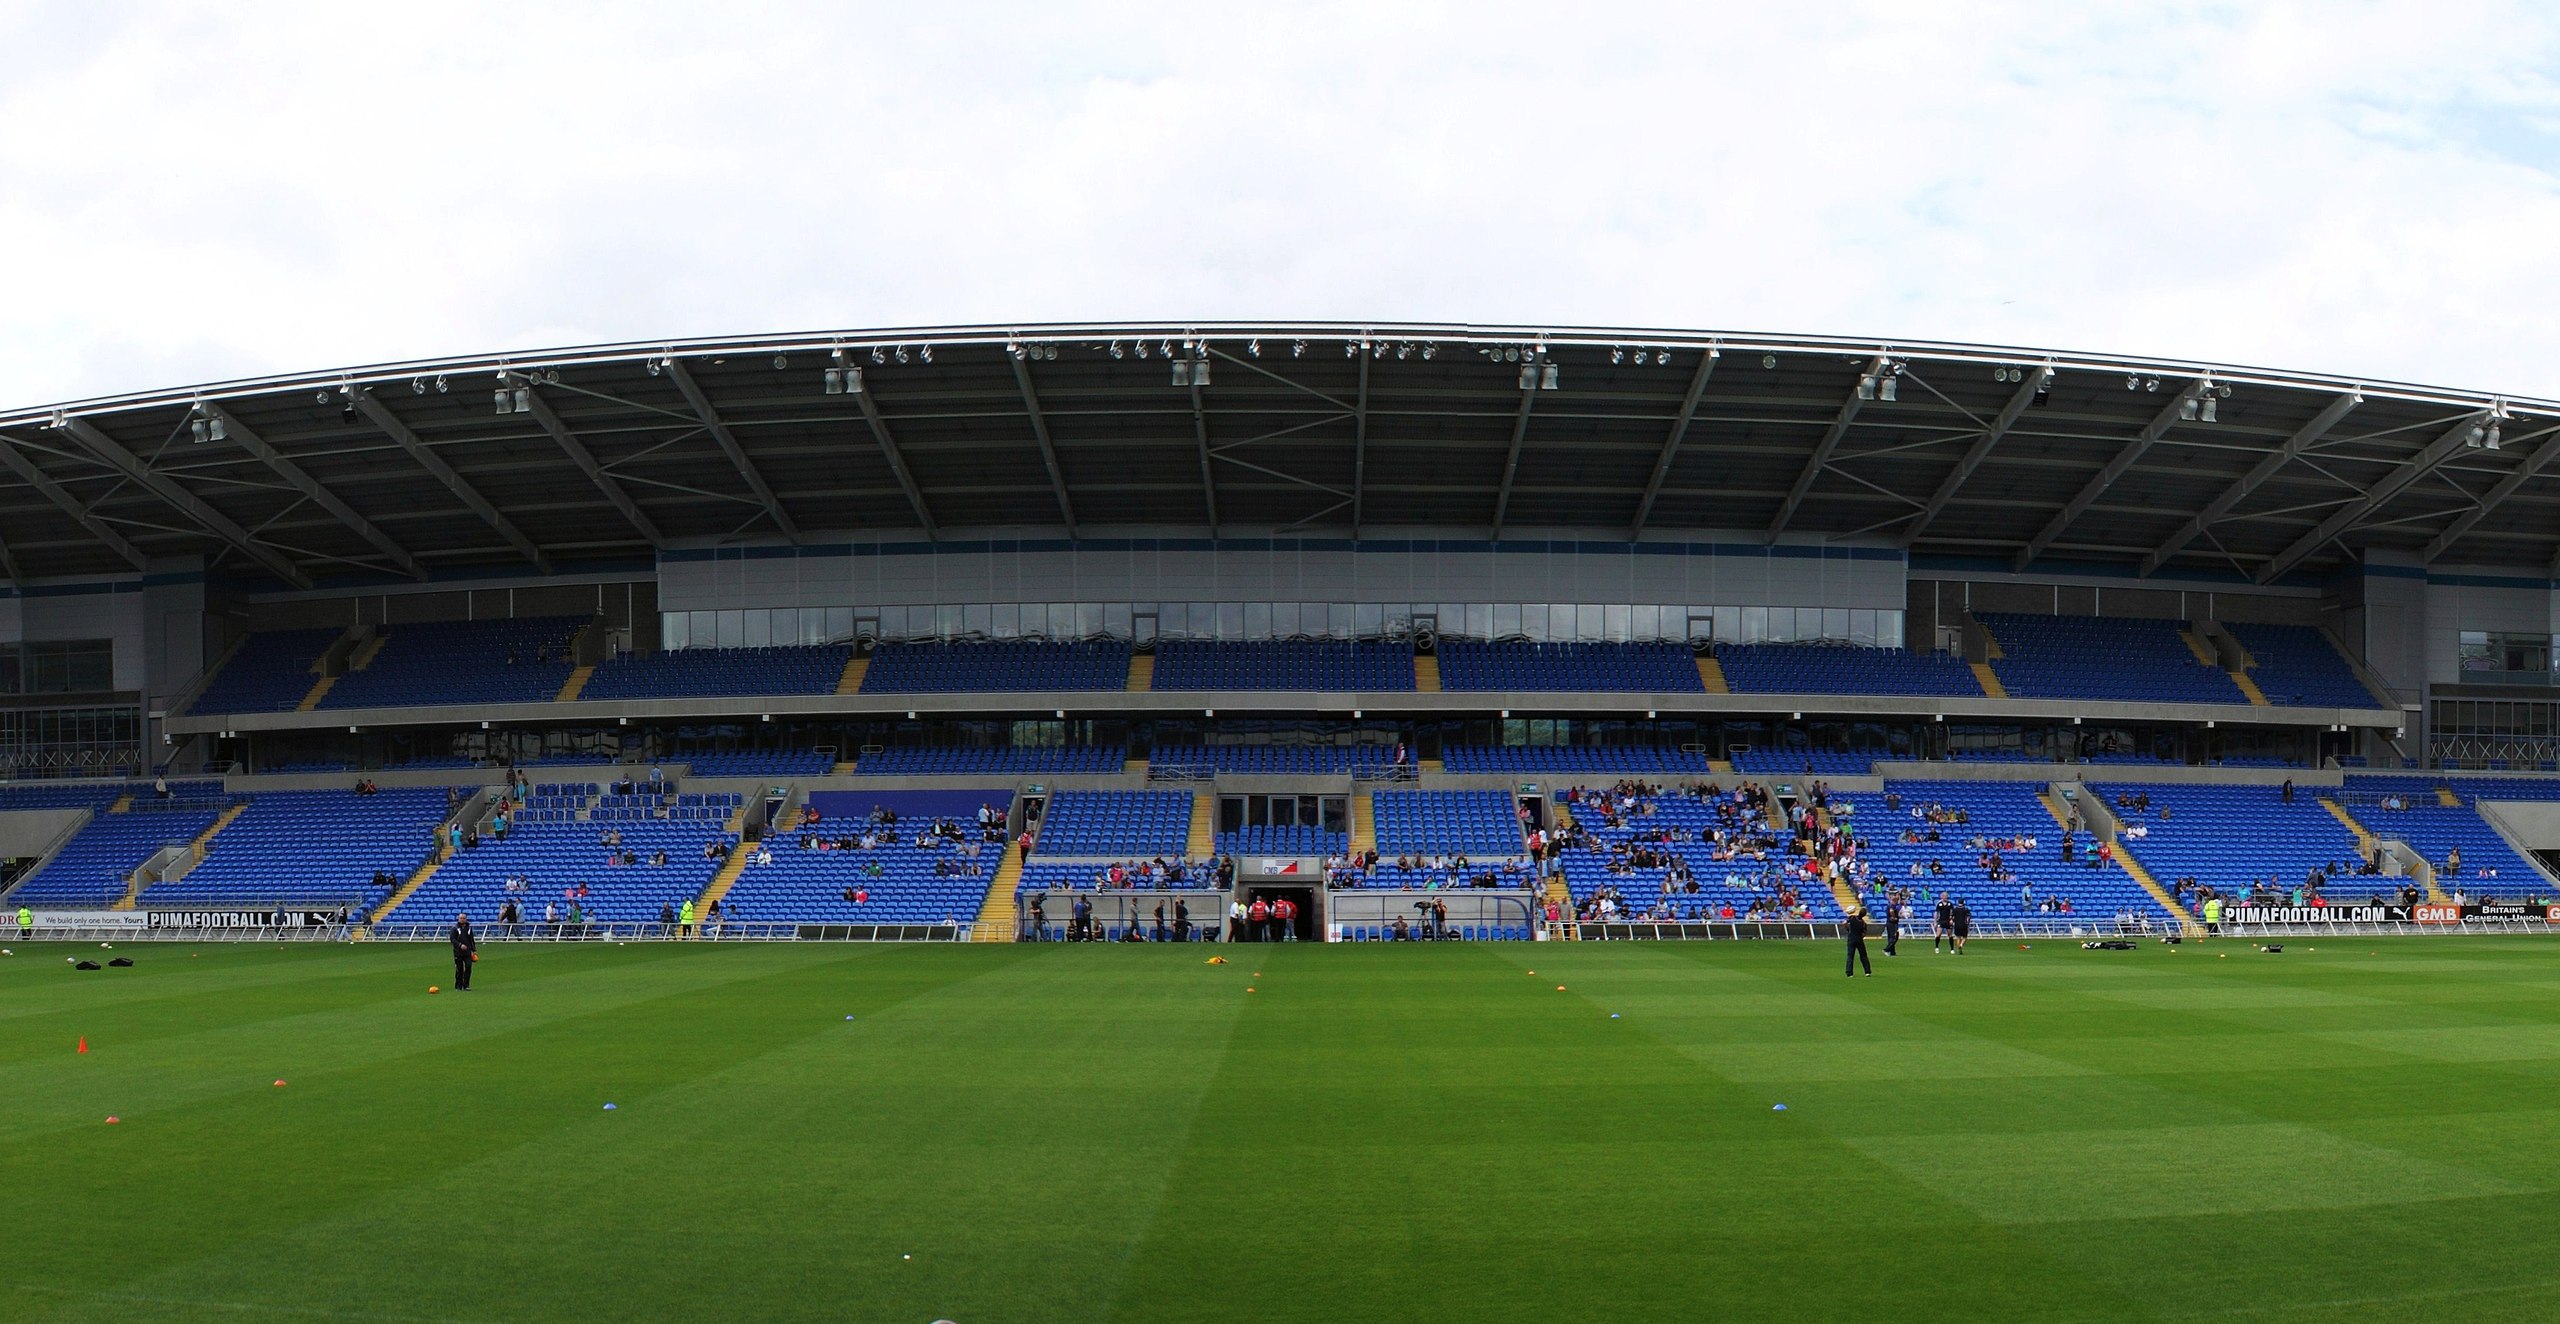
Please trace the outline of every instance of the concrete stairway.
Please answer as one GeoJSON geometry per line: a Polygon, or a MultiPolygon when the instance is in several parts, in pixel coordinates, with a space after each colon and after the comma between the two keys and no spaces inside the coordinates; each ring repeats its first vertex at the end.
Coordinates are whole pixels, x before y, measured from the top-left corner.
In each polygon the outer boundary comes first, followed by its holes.
{"type": "Polygon", "coordinates": [[[971,931],[971,942],[1010,942],[1015,940],[1019,925],[1019,912],[1015,897],[1023,870],[1022,850],[1018,844],[1007,846],[971,931]]]}
{"type": "Polygon", "coordinates": [[[743,873],[753,847],[748,843],[740,842],[709,881],[697,903],[696,910],[697,916],[706,916],[712,903],[722,899],[743,873]]]}
{"type": "Polygon", "coordinates": [[[308,712],[315,711],[330,690],[334,687],[337,677],[331,676],[322,676],[315,679],[313,686],[296,706],[296,712],[308,712]]]}
{"type": "Polygon", "coordinates": [[[1151,654],[1132,654],[1124,688],[1129,692],[1143,692],[1151,689],[1155,657],[1151,654]]]}
{"type": "Polygon", "coordinates": [[[564,703],[576,700],[597,669],[593,666],[579,666],[574,669],[562,688],[555,697],[554,701],[564,703]]]}
{"type": "Polygon", "coordinates": [[[1189,828],[1186,859],[1203,860],[1211,858],[1215,852],[1215,833],[1218,805],[1216,793],[1212,790],[1195,791],[1195,801],[1189,828]]]}
{"type": "Polygon", "coordinates": [[[379,923],[417,892],[435,873],[443,862],[450,858],[449,847],[439,847],[435,853],[417,869],[387,898],[374,910],[369,922],[379,923]]]}
{"type": "Polygon", "coordinates": [[[1699,654],[1696,659],[1696,666],[1702,685],[1706,692],[1719,694],[1730,693],[1729,683],[1719,660],[1709,654],[1699,654]]]}
{"type": "Polygon", "coordinates": [[[1415,690],[1422,692],[1441,692],[1442,680],[1439,666],[1436,656],[1417,654],[1414,660],[1415,678],[1415,690]]]}
{"type": "Polygon", "coordinates": [[[1720,776],[1727,777],[1735,775],[1735,768],[1729,760],[1720,758],[1711,758],[1707,761],[1710,771],[1720,776]]]}
{"type": "MultiPolygon", "coordinates": [[[[2355,835],[2360,853],[2367,858],[2372,858],[2380,847],[2379,838],[2352,816],[2350,812],[2331,797],[2321,796],[2318,802],[2355,835]]],[[[2429,902],[2439,904],[2449,904],[2452,897],[2440,888],[2431,869],[2420,877],[2425,886],[2429,902]]]]}
{"type": "Polygon", "coordinates": [[[835,691],[836,695],[851,695],[857,693],[867,672],[868,658],[864,656],[856,656],[849,659],[840,675],[835,691]]]}
{"type": "Polygon", "coordinates": [[[1349,845],[1353,852],[1360,853],[1374,849],[1376,844],[1374,801],[1374,793],[1362,791],[1351,795],[1349,845]]]}
{"type": "Polygon", "coordinates": [[[1969,667],[1987,697],[1998,698],[2009,697],[2004,685],[1987,662],[1970,662],[1969,667]]]}

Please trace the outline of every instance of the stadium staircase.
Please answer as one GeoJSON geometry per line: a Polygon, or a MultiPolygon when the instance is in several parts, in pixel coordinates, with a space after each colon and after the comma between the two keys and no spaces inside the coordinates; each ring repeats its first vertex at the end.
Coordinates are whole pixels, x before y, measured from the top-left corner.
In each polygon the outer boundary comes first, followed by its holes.
{"type": "Polygon", "coordinates": [[[122,814],[129,811],[134,801],[134,794],[128,793],[121,796],[108,807],[107,812],[114,814],[122,814]]]}
{"type": "Polygon", "coordinates": [[[2434,790],[2440,805],[2447,807],[2460,807],[2461,803],[2460,799],[2449,787],[2439,786],[2434,790]]]}
{"type": "Polygon", "coordinates": [[[1710,771],[1722,777],[1730,777],[1736,775],[1734,767],[1729,759],[1717,758],[1710,758],[1707,762],[1710,771]]]}
{"type": "MultiPolygon", "coordinates": [[[[2109,839],[2114,848],[2114,858],[2123,871],[2179,922],[2183,934],[2190,937],[2204,937],[2203,928],[2193,915],[2175,899],[2133,855],[2124,839],[2116,836],[2109,839]]],[[[2071,818],[2048,789],[2037,796],[2039,801],[2058,825],[2066,832],[2073,830],[2071,818]]]]}
{"type": "Polygon", "coordinates": [[[1443,689],[1440,668],[1436,656],[1417,654],[1414,661],[1415,679],[1415,689],[1420,692],[1439,692],[1443,689]]]}
{"type": "Polygon", "coordinates": [[[1015,898],[1023,870],[1023,852],[1019,843],[1008,845],[970,932],[971,942],[1008,942],[1016,940],[1018,927],[1018,908],[1015,898]]]}
{"type": "Polygon", "coordinates": [[[1562,919],[1558,925],[1564,936],[1569,939],[1575,937],[1575,928],[1572,919],[1575,912],[1566,875],[1560,871],[1546,875],[1543,901],[1556,906],[1562,919]]]}
{"type": "Polygon", "coordinates": [[[1190,821],[1186,858],[1194,860],[1211,859],[1215,854],[1215,832],[1218,804],[1215,790],[1203,790],[1195,791],[1194,802],[1190,821]]]}
{"type": "Polygon", "coordinates": [[[1968,666],[1987,697],[1996,698],[2007,698],[2008,694],[2003,684],[1987,662],[1969,662],[1968,666]]]}
{"type": "Polygon", "coordinates": [[[1419,758],[1417,762],[1417,771],[1421,774],[1439,774],[1445,772],[1445,765],[1443,759],[1439,757],[1433,756],[1419,758]]]}
{"type": "Polygon", "coordinates": [[[2262,707],[2271,707],[2271,703],[2254,680],[2243,671],[2234,670],[2227,673],[2235,685],[2247,698],[2252,705],[2262,707]]]}
{"type": "MultiPolygon", "coordinates": [[[[2361,855],[2368,859],[2374,858],[2381,847],[2379,839],[2351,815],[2350,811],[2329,796],[2321,796],[2318,803],[2354,835],[2361,855]]],[[[2431,869],[2417,876],[2425,887],[2429,902],[2437,904],[2450,904],[2451,898],[2437,883],[2434,873],[2431,869]]],[[[2446,788],[2439,788],[2439,798],[2450,795],[2446,788]]]]}
{"type": "Polygon", "coordinates": [[[750,844],[741,841],[706,885],[697,903],[697,913],[707,915],[711,905],[722,899],[742,875],[751,853],[750,844]]]}
{"type": "Polygon", "coordinates": [[[334,686],[338,678],[334,676],[319,676],[315,681],[312,687],[295,707],[297,712],[314,712],[328,693],[334,686]]]}
{"type": "Polygon", "coordinates": [[[369,922],[379,922],[392,913],[422,887],[450,857],[450,846],[439,845],[426,861],[417,869],[374,910],[369,922]]]}
{"type": "Polygon", "coordinates": [[[554,701],[564,703],[576,700],[596,671],[595,666],[583,665],[573,669],[568,679],[555,697],[554,701]]]}
{"type": "Polygon", "coordinates": [[[357,647],[350,657],[348,669],[357,671],[369,669],[370,665],[387,646],[390,637],[387,631],[378,631],[357,647]]]}
{"type": "Polygon", "coordinates": [[[858,655],[848,659],[839,677],[835,691],[836,695],[850,695],[858,693],[867,670],[868,657],[858,655]]]}
{"type": "Polygon", "coordinates": [[[2197,634],[2189,630],[2180,630],[2179,636],[2199,663],[2208,666],[2220,666],[2219,659],[2197,634]]]}
{"type": "Polygon", "coordinates": [[[1695,661],[1700,680],[1706,692],[1720,694],[1731,693],[1729,683],[1719,660],[1711,654],[1700,654],[1695,661]]]}
{"type": "Polygon", "coordinates": [[[1361,793],[1351,796],[1349,846],[1354,853],[1364,853],[1376,847],[1374,794],[1361,793]]]}
{"type": "Polygon", "coordinates": [[[137,909],[141,893],[149,887],[165,881],[175,881],[203,861],[216,834],[246,811],[249,802],[239,801],[226,808],[215,820],[187,844],[183,868],[172,862],[169,872],[153,876],[147,865],[136,869],[127,875],[125,895],[111,904],[112,910],[127,911],[137,909]]]}
{"type": "Polygon", "coordinates": [[[1132,653],[1126,678],[1125,689],[1129,692],[1142,692],[1151,690],[1155,659],[1152,654],[1132,653]]]}

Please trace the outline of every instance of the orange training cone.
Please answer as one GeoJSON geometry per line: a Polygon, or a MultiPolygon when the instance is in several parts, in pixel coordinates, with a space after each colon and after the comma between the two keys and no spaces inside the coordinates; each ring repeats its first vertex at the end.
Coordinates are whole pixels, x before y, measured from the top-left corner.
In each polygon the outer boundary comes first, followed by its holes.
{"type": "Polygon", "coordinates": [[[85,1035],[78,1037],[77,1053],[82,1054],[86,1054],[89,1050],[85,1039],[85,1035]]]}

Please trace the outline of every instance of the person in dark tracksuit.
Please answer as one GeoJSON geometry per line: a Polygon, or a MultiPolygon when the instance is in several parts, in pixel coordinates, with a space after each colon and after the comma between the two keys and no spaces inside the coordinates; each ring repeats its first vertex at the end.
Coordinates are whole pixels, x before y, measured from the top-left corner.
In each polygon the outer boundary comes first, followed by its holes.
{"type": "Polygon", "coordinates": [[[1904,916],[1905,900],[1900,891],[1890,891],[1883,918],[1884,928],[1884,953],[1889,957],[1895,957],[1899,931],[1904,916]]]}
{"type": "Polygon", "coordinates": [[[1850,977],[1857,977],[1863,964],[1867,977],[1872,977],[1873,972],[1865,942],[1868,924],[1864,908],[1853,905],[1846,913],[1842,930],[1846,946],[1845,974],[1850,977]]]}
{"type": "Polygon", "coordinates": [[[1959,955],[1964,954],[1970,930],[1970,908],[1960,896],[1951,901],[1950,924],[1954,952],[1959,955]]]}
{"type": "Polygon", "coordinates": [[[1190,942],[1192,927],[1186,902],[1178,896],[1174,903],[1174,914],[1173,937],[1176,942],[1190,942]]]}
{"type": "Polygon", "coordinates": [[[477,941],[467,913],[459,914],[449,936],[454,964],[453,986],[458,991],[470,991],[473,964],[476,958],[477,941]]]}

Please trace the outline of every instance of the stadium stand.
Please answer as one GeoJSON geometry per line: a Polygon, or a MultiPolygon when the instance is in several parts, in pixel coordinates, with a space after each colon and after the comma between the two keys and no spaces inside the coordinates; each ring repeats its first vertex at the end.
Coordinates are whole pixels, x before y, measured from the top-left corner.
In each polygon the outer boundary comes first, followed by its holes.
{"type": "Polygon", "coordinates": [[[1041,774],[1112,774],[1124,769],[1127,755],[1120,746],[1012,746],[988,748],[964,747],[891,748],[861,754],[854,771],[861,776],[975,776],[1006,777],[1041,774]]]}
{"type": "Polygon", "coordinates": [[[1887,752],[1796,749],[1754,749],[1733,751],[1730,762],[1736,771],[1750,776],[1773,777],[1817,776],[1822,777],[1862,776],[1872,773],[1875,759],[1894,757],[1887,752]]]}
{"type": "Polygon", "coordinates": [[[1479,860],[1497,860],[1524,855],[1525,847],[1517,806],[1510,793],[1502,791],[1385,791],[1372,793],[1377,850],[1384,856],[1462,854],[1479,860]]]}
{"type": "Polygon", "coordinates": [[[579,694],[580,700],[832,694],[853,652],[851,645],[802,645],[759,648],[693,648],[616,655],[599,666],[579,694]]]}
{"type": "Polygon", "coordinates": [[[243,812],[210,840],[205,856],[184,878],[148,887],[139,898],[145,906],[331,906],[350,904],[369,910],[418,867],[431,848],[434,829],[447,813],[447,788],[389,788],[363,795],[348,790],[263,792],[252,796],[243,812]]]}
{"type": "Polygon", "coordinates": [[[1943,654],[1915,654],[1904,649],[1807,644],[1720,645],[1715,652],[1732,692],[1981,697],[1982,687],[1962,658],[1943,654]]]}
{"type": "Polygon", "coordinates": [[[117,903],[129,894],[128,878],[162,848],[186,844],[211,827],[228,805],[220,800],[173,800],[166,803],[139,801],[126,813],[97,813],[48,861],[10,892],[10,901],[20,904],[99,907],[117,903]]]}
{"type": "Polygon", "coordinates": [[[2437,885],[2448,894],[2459,890],[2469,897],[2551,895],[2560,888],[2529,859],[2519,854],[2471,802],[2446,807],[2430,797],[2411,797],[2396,805],[2364,804],[2352,806],[2348,812],[2373,836],[2404,841],[2435,867],[2437,885]],[[2458,850],[2460,867],[2452,867],[2458,850]]]}
{"type": "Polygon", "coordinates": [[[2131,702],[2248,703],[2225,670],[2200,662],[2181,637],[2181,623],[2173,620],[1982,613],[1976,616],[1998,642],[2001,654],[1989,664],[2011,697],[2089,699],[2131,702]]]}
{"type": "Polygon", "coordinates": [[[977,815],[991,805],[1000,816],[1010,808],[1010,793],[1002,790],[830,794],[828,802],[839,807],[818,824],[769,836],[749,857],[724,900],[724,910],[752,921],[773,920],[835,924],[936,924],[975,922],[1006,849],[1001,816],[992,830],[980,826],[977,815]],[[881,825],[870,817],[877,808],[893,811],[895,825],[881,825]]]}
{"type": "Polygon", "coordinates": [[[483,924],[494,923],[511,896],[530,923],[547,903],[565,906],[574,899],[587,919],[600,922],[649,922],[659,920],[662,910],[701,896],[722,862],[705,855],[707,845],[736,842],[717,819],[658,821],[643,819],[619,822],[526,822],[501,840],[488,840],[453,857],[384,919],[393,924],[441,924],[464,912],[483,924]],[[620,834],[619,854],[637,858],[637,863],[616,863],[617,852],[600,841],[607,831],[620,834]],[[508,892],[509,878],[524,880],[523,892],[508,892]],[[567,891],[584,886],[587,895],[568,898],[567,891]],[[652,862],[662,852],[667,863],[652,862]]]}
{"type": "Polygon", "coordinates": [[[574,617],[519,618],[383,626],[384,644],[363,669],[346,672],[318,705],[324,710],[431,705],[530,703],[553,701],[575,668],[569,660],[569,641],[588,621],[574,617]]]}
{"type": "Polygon", "coordinates": [[[1049,799],[1036,841],[1037,855],[1110,858],[1182,857],[1188,845],[1195,797],[1181,791],[1059,791],[1049,799]]]}
{"type": "Polygon", "coordinates": [[[255,712],[288,711],[297,707],[320,678],[311,670],[321,656],[345,631],[336,628],[250,634],[188,707],[188,712],[255,712]]]}
{"type": "Polygon", "coordinates": [[[2232,623],[2225,626],[2255,662],[2249,674],[2272,705],[2368,708],[2383,706],[2358,680],[2351,666],[2322,633],[2313,627],[2232,623]]]}
{"type": "Polygon", "coordinates": [[[1913,925],[1924,930],[1937,894],[1961,895],[1977,924],[2006,922],[2065,922],[2111,929],[2119,912],[2129,911],[2158,928],[2175,922],[2166,909],[2121,867],[2100,861],[2088,848],[2096,845],[2087,833],[2073,834],[2077,848],[2071,861],[2062,860],[2063,829],[2040,798],[2041,782],[1890,781],[1883,792],[1833,794],[1832,800],[1854,807],[1848,818],[1870,881],[1914,890],[1913,925]],[[1983,861],[1996,858],[2000,874],[1994,877],[1983,861]],[[2046,906],[2067,900],[2068,911],[2046,906]],[[1958,821],[1931,821],[1931,813],[1958,821]]]}
{"type": "Polygon", "coordinates": [[[1345,854],[1349,849],[1347,833],[1302,824],[1287,826],[1261,825],[1220,832],[1215,835],[1216,850],[1222,855],[1238,854],[1282,856],[1330,857],[1345,854]]]}
{"type": "Polygon", "coordinates": [[[1739,789],[1708,797],[1688,792],[1621,788],[1571,788],[1558,798],[1575,825],[1558,860],[1578,917],[1589,919],[1649,919],[1659,922],[1729,919],[1840,919],[1837,899],[1805,859],[1785,854],[1786,837],[1772,828],[1762,807],[1747,800],[1739,789]]]}
{"type": "Polygon", "coordinates": [[[2280,788],[2264,786],[2211,787],[2153,783],[2091,782],[2089,792],[2103,796],[2128,829],[2139,826],[2145,834],[2122,845],[2164,888],[2188,878],[2227,897],[2240,896],[2259,883],[2289,890],[2316,870],[2330,878],[2330,895],[2345,900],[2395,888],[2398,881],[2356,874],[2363,855],[2354,833],[2307,791],[2298,791],[2291,804],[2283,801],[2280,788]],[[2148,801],[2148,810],[2122,803],[2135,798],[2148,801]]]}
{"type": "Polygon", "coordinates": [[[1450,773],[1534,773],[1560,775],[1602,775],[1636,773],[1686,775],[1704,775],[1712,770],[1709,758],[1704,753],[1652,746],[1502,746],[1454,746],[1443,749],[1443,768],[1450,773]]]}
{"type": "Polygon", "coordinates": [[[1117,641],[1058,643],[1007,641],[975,643],[914,643],[882,645],[872,653],[859,690],[865,694],[949,692],[1100,691],[1126,689],[1131,651],[1128,643],[1117,641]]]}
{"type": "Polygon", "coordinates": [[[1695,655],[1685,645],[1657,643],[1543,643],[1442,640],[1436,651],[1443,690],[1702,692],[1695,655]]]}
{"type": "Polygon", "coordinates": [[[1165,641],[1156,646],[1152,688],[1159,691],[1238,690],[1407,691],[1415,689],[1411,647],[1382,641],[1291,641],[1251,642],[1165,641]]]}
{"type": "Polygon", "coordinates": [[[1377,744],[1345,745],[1212,744],[1204,745],[1157,746],[1149,752],[1150,770],[1188,768],[1246,775],[1332,776],[1346,774],[1359,767],[1384,768],[1393,764],[1395,749],[1377,744]]]}

